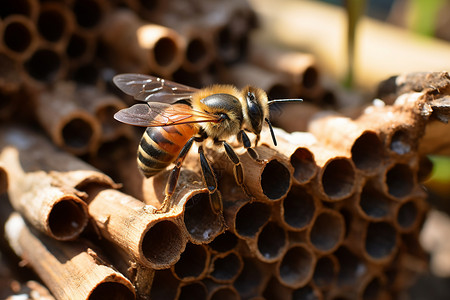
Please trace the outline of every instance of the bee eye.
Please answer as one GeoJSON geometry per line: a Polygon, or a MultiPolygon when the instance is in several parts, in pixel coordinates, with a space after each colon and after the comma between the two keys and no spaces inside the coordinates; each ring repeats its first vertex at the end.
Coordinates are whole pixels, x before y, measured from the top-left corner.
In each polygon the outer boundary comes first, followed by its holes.
{"type": "Polygon", "coordinates": [[[224,113],[220,113],[218,114],[222,120],[229,120],[230,119],[228,115],[224,113]]]}
{"type": "Polygon", "coordinates": [[[255,101],[256,97],[254,93],[249,91],[247,93],[247,99],[251,101],[255,101]]]}

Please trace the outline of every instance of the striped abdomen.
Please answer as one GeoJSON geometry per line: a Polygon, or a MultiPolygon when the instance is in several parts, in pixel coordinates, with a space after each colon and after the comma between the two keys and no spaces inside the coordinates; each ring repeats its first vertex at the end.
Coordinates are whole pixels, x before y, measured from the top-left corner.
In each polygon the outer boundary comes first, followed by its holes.
{"type": "Polygon", "coordinates": [[[146,177],[150,177],[158,173],[164,169],[172,162],[176,159],[179,153],[188,140],[198,132],[198,128],[194,125],[190,124],[182,124],[174,126],[154,127],[148,127],[142,137],[138,150],[138,167],[146,177]]]}

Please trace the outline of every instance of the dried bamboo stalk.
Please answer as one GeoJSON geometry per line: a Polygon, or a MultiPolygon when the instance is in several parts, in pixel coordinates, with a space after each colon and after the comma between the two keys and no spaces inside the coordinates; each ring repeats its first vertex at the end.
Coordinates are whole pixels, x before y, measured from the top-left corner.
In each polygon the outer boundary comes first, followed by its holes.
{"type": "Polygon", "coordinates": [[[81,233],[86,226],[88,221],[87,206],[80,198],[82,194],[69,186],[61,185],[50,175],[40,171],[25,173],[21,166],[21,161],[19,156],[19,152],[16,148],[9,146],[5,146],[0,154],[0,159],[3,163],[8,173],[10,184],[8,189],[10,201],[14,208],[26,217],[29,222],[39,230],[56,239],[61,240],[73,240],[81,233]]]}
{"type": "Polygon", "coordinates": [[[93,152],[97,149],[101,132],[101,127],[99,121],[91,114],[79,105],[76,100],[77,96],[74,83],[59,83],[54,90],[47,91],[41,94],[36,100],[38,119],[53,141],[57,145],[65,150],[77,155],[85,154],[93,152]]]}
{"type": "Polygon", "coordinates": [[[66,4],[50,2],[51,3],[42,3],[40,6],[39,14],[37,22],[37,30],[42,38],[55,49],[64,50],[69,40],[70,36],[76,27],[75,20],[73,13],[66,4]]]}
{"type": "Polygon", "coordinates": [[[89,244],[85,244],[80,241],[76,243],[61,243],[36,234],[28,228],[23,219],[16,212],[10,216],[5,226],[5,232],[10,245],[16,253],[32,267],[53,293],[59,299],[93,299],[115,297],[119,297],[123,299],[135,299],[135,294],[134,289],[130,282],[121,274],[117,272],[107,265],[99,255],[93,250],[89,244]]]}
{"type": "Polygon", "coordinates": [[[28,59],[24,63],[24,81],[32,87],[41,88],[45,82],[54,82],[64,77],[68,71],[68,66],[67,57],[62,52],[62,50],[55,49],[47,44],[44,43],[39,45],[28,59]]]}
{"type": "Polygon", "coordinates": [[[196,245],[191,243],[187,243],[186,247],[177,263],[171,266],[171,270],[175,278],[176,278],[182,282],[192,282],[201,279],[205,277],[209,266],[211,257],[209,252],[205,245],[196,245]]]}
{"type": "Polygon", "coordinates": [[[180,36],[173,30],[166,27],[154,24],[144,24],[131,12],[124,10],[118,10],[113,14],[109,15],[105,21],[102,34],[102,39],[111,51],[113,57],[121,57],[120,61],[111,61],[119,71],[143,73],[151,72],[163,77],[169,77],[174,71],[180,67],[183,57],[184,42],[180,36]]]}
{"type": "Polygon", "coordinates": [[[283,50],[279,48],[275,48],[272,43],[266,41],[259,35],[253,35],[252,38],[248,56],[250,62],[276,73],[282,73],[288,75],[291,82],[292,80],[293,95],[304,97],[308,99],[317,100],[321,92],[319,71],[314,54],[283,50]]]}
{"type": "Polygon", "coordinates": [[[248,84],[263,89],[267,94],[270,99],[281,99],[292,98],[294,95],[292,89],[293,84],[288,76],[284,74],[271,72],[251,64],[246,63],[244,64],[236,64],[222,71],[224,73],[219,75],[222,81],[236,85],[238,88],[242,88],[248,84]]]}
{"type": "Polygon", "coordinates": [[[276,275],[278,280],[285,285],[292,288],[299,288],[306,285],[312,278],[316,262],[316,258],[312,250],[307,244],[292,244],[277,264],[276,269],[276,275]]]}
{"type": "Polygon", "coordinates": [[[166,214],[155,214],[155,208],[116,190],[108,189],[97,189],[88,191],[89,197],[89,212],[103,237],[125,250],[129,255],[136,259],[145,266],[155,269],[164,269],[169,267],[179,260],[181,254],[185,248],[187,240],[186,234],[183,230],[183,226],[177,216],[176,212],[172,211],[166,214]]]}
{"type": "Polygon", "coordinates": [[[2,34],[0,34],[1,45],[0,47],[5,54],[14,59],[22,62],[32,55],[39,43],[38,40],[39,38],[35,24],[28,17],[21,15],[11,15],[4,19],[3,23],[2,34]]]}
{"type": "Polygon", "coordinates": [[[341,150],[346,155],[350,157],[355,165],[358,169],[369,174],[377,173],[383,164],[385,160],[382,141],[376,131],[368,130],[366,124],[357,123],[348,118],[332,115],[320,115],[310,122],[308,130],[318,138],[322,144],[341,150]]]}

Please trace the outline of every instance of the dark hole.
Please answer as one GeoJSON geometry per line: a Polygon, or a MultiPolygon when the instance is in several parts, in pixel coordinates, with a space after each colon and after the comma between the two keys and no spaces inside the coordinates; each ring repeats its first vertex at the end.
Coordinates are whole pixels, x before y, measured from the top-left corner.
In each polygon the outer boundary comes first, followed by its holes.
{"type": "Polygon", "coordinates": [[[280,198],[286,194],[289,188],[290,184],[290,174],[287,168],[276,160],[271,160],[266,166],[261,176],[261,186],[265,195],[271,200],[275,200],[280,198]]]}
{"type": "Polygon", "coordinates": [[[397,239],[395,230],[389,223],[385,222],[378,222],[376,223],[372,223],[368,226],[366,238],[365,243],[365,248],[368,254],[375,259],[381,259],[390,255],[395,248],[397,239]]]}
{"type": "Polygon", "coordinates": [[[275,257],[279,256],[282,250],[286,245],[286,233],[283,228],[282,228],[275,223],[271,222],[266,224],[258,237],[258,248],[263,257],[270,259],[277,258],[275,257]]]}
{"type": "Polygon", "coordinates": [[[266,204],[259,202],[253,202],[245,205],[239,210],[236,216],[236,230],[240,235],[248,237],[253,237],[259,230],[268,220],[270,216],[270,207],[266,204]]]}
{"type": "Polygon", "coordinates": [[[6,46],[13,51],[21,53],[28,49],[31,43],[32,37],[30,32],[28,28],[24,24],[16,22],[17,23],[10,23],[4,30],[3,39],[6,46]]]}
{"type": "Polygon", "coordinates": [[[73,11],[75,15],[78,24],[82,27],[88,28],[92,28],[96,26],[100,22],[101,18],[101,9],[97,1],[91,0],[76,0],[73,7],[73,11]]]}
{"type": "Polygon", "coordinates": [[[172,63],[175,57],[177,49],[177,46],[172,39],[164,37],[157,41],[157,42],[154,48],[154,56],[157,64],[163,67],[167,66],[172,63]]]}
{"type": "Polygon", "coordinates": [[[71,238],[81,232],[84,227],[87,223],[87,216],[86,212],[81,205],[69,199],[58,202],[55,206],[54,206],[50,214],[49,219],[49,226],[54,236],[62,239],[66,239],[71,238]]]}
{"type": "Polygon", "coordinates": [[[147,232],[142,242],[142,250],[145,257],[150,261],[156,264],[169,264],[174,263],[174,260],[180,253],[183,241],[179,227],[171,221],[161,221],[150,228],[147,232]]]}
{"type": "Polygon", "coordinates": [[[75,148],[83,148],[88,146],[91,141],[93,134],[93,130],[90,124],[86,120],[78,118],[74,118],[67,123],[64,127],[62,131],[62,135],[64,142],[68,147],[75,148]]]}
{"type": "Polygon", "coordinates": [[[25,62],[25,68],[29,75],[39,81],[51,81],[55,79],[57,72],[61,66],[61,59],[57,53],[52,50],[42,49],[36,51],[29,60],[25,62]]]}
{"type": "Polygon", "coordinates": [[[98,285],[89,296],[89,300],[119,300],[135,299],[135,296],[133,292],[123,284],[116,282],[103,282],[98,285]]]}
{"type": "Polygon", "coordinates": [[[381,140],[380,140],[375,132],[366,131],[355,141],[351,150],[352,155],[352,159],[358,169],[365,170],[372,170],[376,168],[382,164],[382,155],[383,153],[381,140]]]}
{"type": "Polygon", "coordinates": [[[55,42],[59,40],[63,37],[65,30],[66,25],[67,27],[66,21],[63,16],[61,12],[57,11],[47,10],[49,11],[43,11],[40,15],[38,20],[37,27],[39,31],[43,38],[51,42],[55,42]]]}

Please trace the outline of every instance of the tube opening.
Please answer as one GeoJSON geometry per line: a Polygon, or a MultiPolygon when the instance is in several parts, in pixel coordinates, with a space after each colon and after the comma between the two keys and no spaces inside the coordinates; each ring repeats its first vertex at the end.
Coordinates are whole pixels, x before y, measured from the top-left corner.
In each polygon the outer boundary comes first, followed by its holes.
{"type": "Polygon", "coordinates": [[[84,202],[78,202],[71,198],[67,198],[62,200],[55,204],[50,213],[48,221],[48,225],[53,235],[56,239],[63,240],[68,240],[72,239],[76,237],[82,232],[84,228],[87,224],[88,219],[87,210],[84,202]]]}
{"type": "Polygon", "coordinates": [[[3,37],[3,41],[4,45],[14,52],[21,53],[25,52],[30,46],[33,38],[31,33],[29,29],[25,24],[18,22],[13,22],[9,24],[4,28],[3,37]]]}
{"type": "Polygon", "coordinates": [[[345,223],[342,215],[337,212],[333,211],[322,211],[316,218],[309,234],[309,238],[313,246],[320,251],[329,252],[327,251],[332,251],[342,242],[344,235],[345,227],[345,223]]]}
{"type": "Polygon", "coordinates": [[[25,68],[28,74],[35,79],[41,81],[52,81],[56,79],[57,74],[60,69],[62,64],[60,56],[55,52],[51,50],[47,49],[41,49],[36,51],[25,63],[25,68]]]}
{"type": "Polygon", "coordinates": [[[311,66],[310,66],[306,68],[303,74],[302,84],[304,88],[310,89],[316,86],[317,86],[319,79],[319,75],[318,71],[315,67],[311,66]]]}
{"type": "Polygon", "coordinates": [[[313,271],[314,263],[314,257],[312,252],[301,246],[296,246],[289,249],[286,253],[282,259],[278,269],[279,275],[280,273],[280,278],[284,284],[290,287],[299,287],[305,284],[310,280],[311,275],[313,271]]]}
{"type": "Polygon", "coordinates": [[[82,118],[72,118],[69,122],[65,124],[62,130],[62,138],[65,145],[71,148],[76,149],[82,149],[86,147],[91,143],[94,133],[93,129],[90,123],[86,120],[82,118]]]}
{"type": "Polygon", "coordinates": [[[83,56],[86,52],[88,48],[88,44],[85,38],[77,33],[73,33],[70,37],[66,50],[66,53],[70,58],[75,59],[83,56]]]}
{"type": "Polygon", "coordinates": [[[355,180],[355,171],[351,163],[347,159],[343,158],[338,158],[330,161],[325,167],[321,180],[324,191],[332,200],[339,199],[349,196],[352,192],[354,188],[355,180]]]}
{"type": "Polygon", "coordinates": [[[60,11],[47,9],[41,12],[39,16],[37,24],[37,28],[42,37],[48,41],[52,42],[56,42],[63,38],[66,31],[67,25],[66,20],[60,11]]]}
{"type": "Polygon", "coordinates": [[[155,265],[167,266],[174,263],[179,256],[184,244],[184,242],[180,228],[174,223],[168,220],[164,220],[150,227],[143,237],[141,245],[142,252],[145,258],[151,263],[155,265]]]}
{"type": "Polygon", "coordinates": [[[152,286],[156,287],[158,288],[151,288],[150,293],[150,299],[155,300],[162,300],[175,299],[179,286],[179,281],[172,275],[171,270],[164,270],[156,271],[153,279],[152,286]]]}
{"type": "Polygon", "coordinates": [[[180,258],[178,262],[174,265],[174,269],[175,273],[180,279],[189,278],[198,278],[202,274],[206,267],[206,263],[208,259],[208,255],[206,249],[202,246],[188,243],[180,258]]]}
{"type": "Polygon", "coordinates": [[[240,235],[246,237],[254,237],[260,229],[265,224],[266,224],[270,216],[271,212],[270,206],[266,204],[259,202],[253,202],[245,204],[236,214],[235,224],[236,232],[240,235]]]}
{"type": "Polygon", "coordinates": [[[354,286],[360,277],[367,272],[367,266],[355,255],[345,247],[341,247],[334,253],[339,263],[340,269],[339,267],[338,282],[340,286],[354,286]]]}
{"type": "Polygon", "coordinates": [[[259,251],[263,258],[270,260],[274,260],[279,258],[287,244],[287,234],[284,229],[280,227],[277,223],[273,222],[268,222],[263,228],[261,232],[258,237],[257,243],[259,251]]]}
{"type": "Polygon", "coordinates": [[[213,250],[221,253],[226,252],[231,250],[236,246],[238,242],[238,238],[234,234],[229,231],[225,231],[225,232],[217,236],[209,245],[209,247],[213,250]]]}
{"type": "Polygon", "coordinates": [[[381,141],[376,133],[371,131],[365,131],[360,137],[356,139],[351,149],[352,159],[356,167],[361,170],[371,171],[379,167],[383,162],[382,158],[383,154],[383,146],[381,141]]]}
{"type": "Polygon", "coordinates": [[[379,278],[375,277],[364,287],[362,295],[362,299],[365,300],[369,300],[380,299],[380,296],[382,288],[382,283],[381,283],[379,278]]]}
{"type": "Polygon", "coordinates": [[[243,258],[244,266],[240,274],[234,283],[234,286],[238,292],[242,297],[246,297],[248,295],[252,295],[256,294],[264,280],[264,271],[261,266],[256,260],[249,258],[243,258]]]}
{"type": "Polygon", "coordinates": [[[368,224],[365,242],[365,249],[368,255],[374,259],[382,259],[390,256],[396,248],[397,242],[397,237],[395,229],[392,225],[386,222],[376,222],[368,224]]]}
{"type": "Polygon", "coordinates": [[[302,188],[297,186],[293,186],[283,201],[283,218],[284,222],[295,229],[302,229],[311,224],[313,218],[316,210],[315,202],[312,196],[302,188]]]}
{"type": "Polygon", "coordinates": [[[213,212],[211,206],[208,193],[203,191],[202,193],[198,193],[193,196],[186,202],[184,216],[184,220],[185,226],[192,238],[203,243],[204,242],[209,242],[215,238],[221,231],[223,227],[221,220],[218,215],[213,212]]]}
{"type": "Polygon", "coordinates": [[[158,65],[162,67],[166,67],[171,64],[174,60],[176,56],[178,48],[176,44],[173,39],[167,37],[163,37],[157,41],[153,49],[155,61],[158,65]]]}
{"type": "Polygon", "coordinates": [[[196,299],[200,300],[204,299],[206,300],[207,296],[207,291],[205,285],[200,283],[201,282],[194,282],[182,286],[180,289],[180,293],[177,299],[182,300],[187,300],[196,299]]]}
{"type": "Polygon", "coordinates": [[[193,38],[188,44],[187,46],[186,53],[186,58],[190,63],[195,64],[196,64],[202,61],[207,56],[208,50],[205,44],[201,39],[197,38],[193,38]]]}
{"type": "Polygon", "coordinates": [[[413,201],[410,201],[403,203],[400,207],[397,214],[397,222],[399,226],[403,229],[408,229],[415,224],[416,221],[418,217],[418,209],[416,203],[413,201]]]}
{"type": "Polygon", "coordinates": [[[0,1],[0,16],[3,20],[7,16],[16,14],[23,15],[30,17],[32,9],[29,4],[29,1],[25,0],[4,0],[0,1]]]}
{"type": "Polygon", "coordinates": [[[409,166],[405,164],[396,164],[391,168],[389,169],[386,175],[386,183],[388,187],[388,193],[394,197],[401,198],[406,196],[413,190],[414,184],[414,178],[413,173],[409,166]]]}
{"type": "Polygon", "coordinates": [[[210,297],[209,299],[212,300],[236,300],[240,299],[240,297],[235,290],[230,287],[224,286],[222,286],[214,291],[210,297]]]}
{"type": "Polygon", "coordinates": [[[298,181],[299,183],[303,183],[308,181],[312,179],[315,175],[317,170],[317,167],[314,159],[314,155],[306,148],[301,147],[297,148],[290,158],[290,162],[294,169],[294,179],[298,181]]]}
{"type": "Polygon", "coordinates": [[[102,133],[104,136],[108,136],[113,135],[116,130],[122,125],[114,119],[114,115],[119,109],[120,108],[113,104],[106,104],[101,107],[97,110],[95,115],[100,122],[102,126],[102,133]]]}
{"type": "Polygon", "coordinates": [[[242,259],[235,253],[232,252],[227,255],[223,257],[216,258],[213,262],[213,270],[211,273],[211,275],[215,280],[224,282],[233,280],[238,275],[242,268],[242,259]]]}
{"type": "Polygon", "coordinates": [[[285,195],[288,191],[290,186],[290,173],[288,169],[281,163],[276,160],[272,160],[266,165],[261,175],[261,186],[264,194],[271,200],[275,200],[279,199],[285,195]]]}
{"type": "Polygon", "coordinates": [[[386,217],[389,213],[390,209],[390,201],[384,194],[380,192],[370,184],[366,184],[363,189],[360,198],[359,204],[362,210],[368,217],[377,219],[386,217]]]}
{"type": "Polygon", "coordinates": [[[320,292],[315,289],[310,285],[309,284],[305,286],[300,288],[293,291],[292,296],[292,300],[318,300],[322,299],[320,292]]]}
{"type": "Polygon", "coordinates": [[[391,150],[396,153],[400,155],[403,155],[408,153],[412,151],[412,140],[409,133],[406,129],[402,128],[400,128],[395,131],[391,138],[390,145],[389,145],[391,150]]]}
{"type": "Polygon", "coordinates": [[[286,99],[290,97],[290,93],[291,94],[288,86],[284,84],[280,83],[276,83],[274,84],[268,88],[267,92],[266,90],[269,99],[286,99]]]}
{"type": "Polygon", "coordinates": [[[130,299],[130,300],[135,299],[135,295],[133,291],[128,287],[121,283],[117,282],[103,282],[98,285],[95,288],[89,296],[89,300],[117,299],[125,300],[130,299]]]}
{"type": "Polygon", "coordinates": [[[93,28],[98,25],[101,19],[102,15],[102,11],[97,1],[93,0],[75,0],[75,3],[73,5],[73,11],[75,15],[77,22],[80,26],[88,29],[93,28]]]}
{"type": "Polygon", "coordinates": [[[329,256],[323,256],[317,261],[314,272],[313,278],[314,282],[317,286],[321,288],[325,288],[331,286],[335,279],[337,274],[337,266],[335,261],[329,256]]]}

